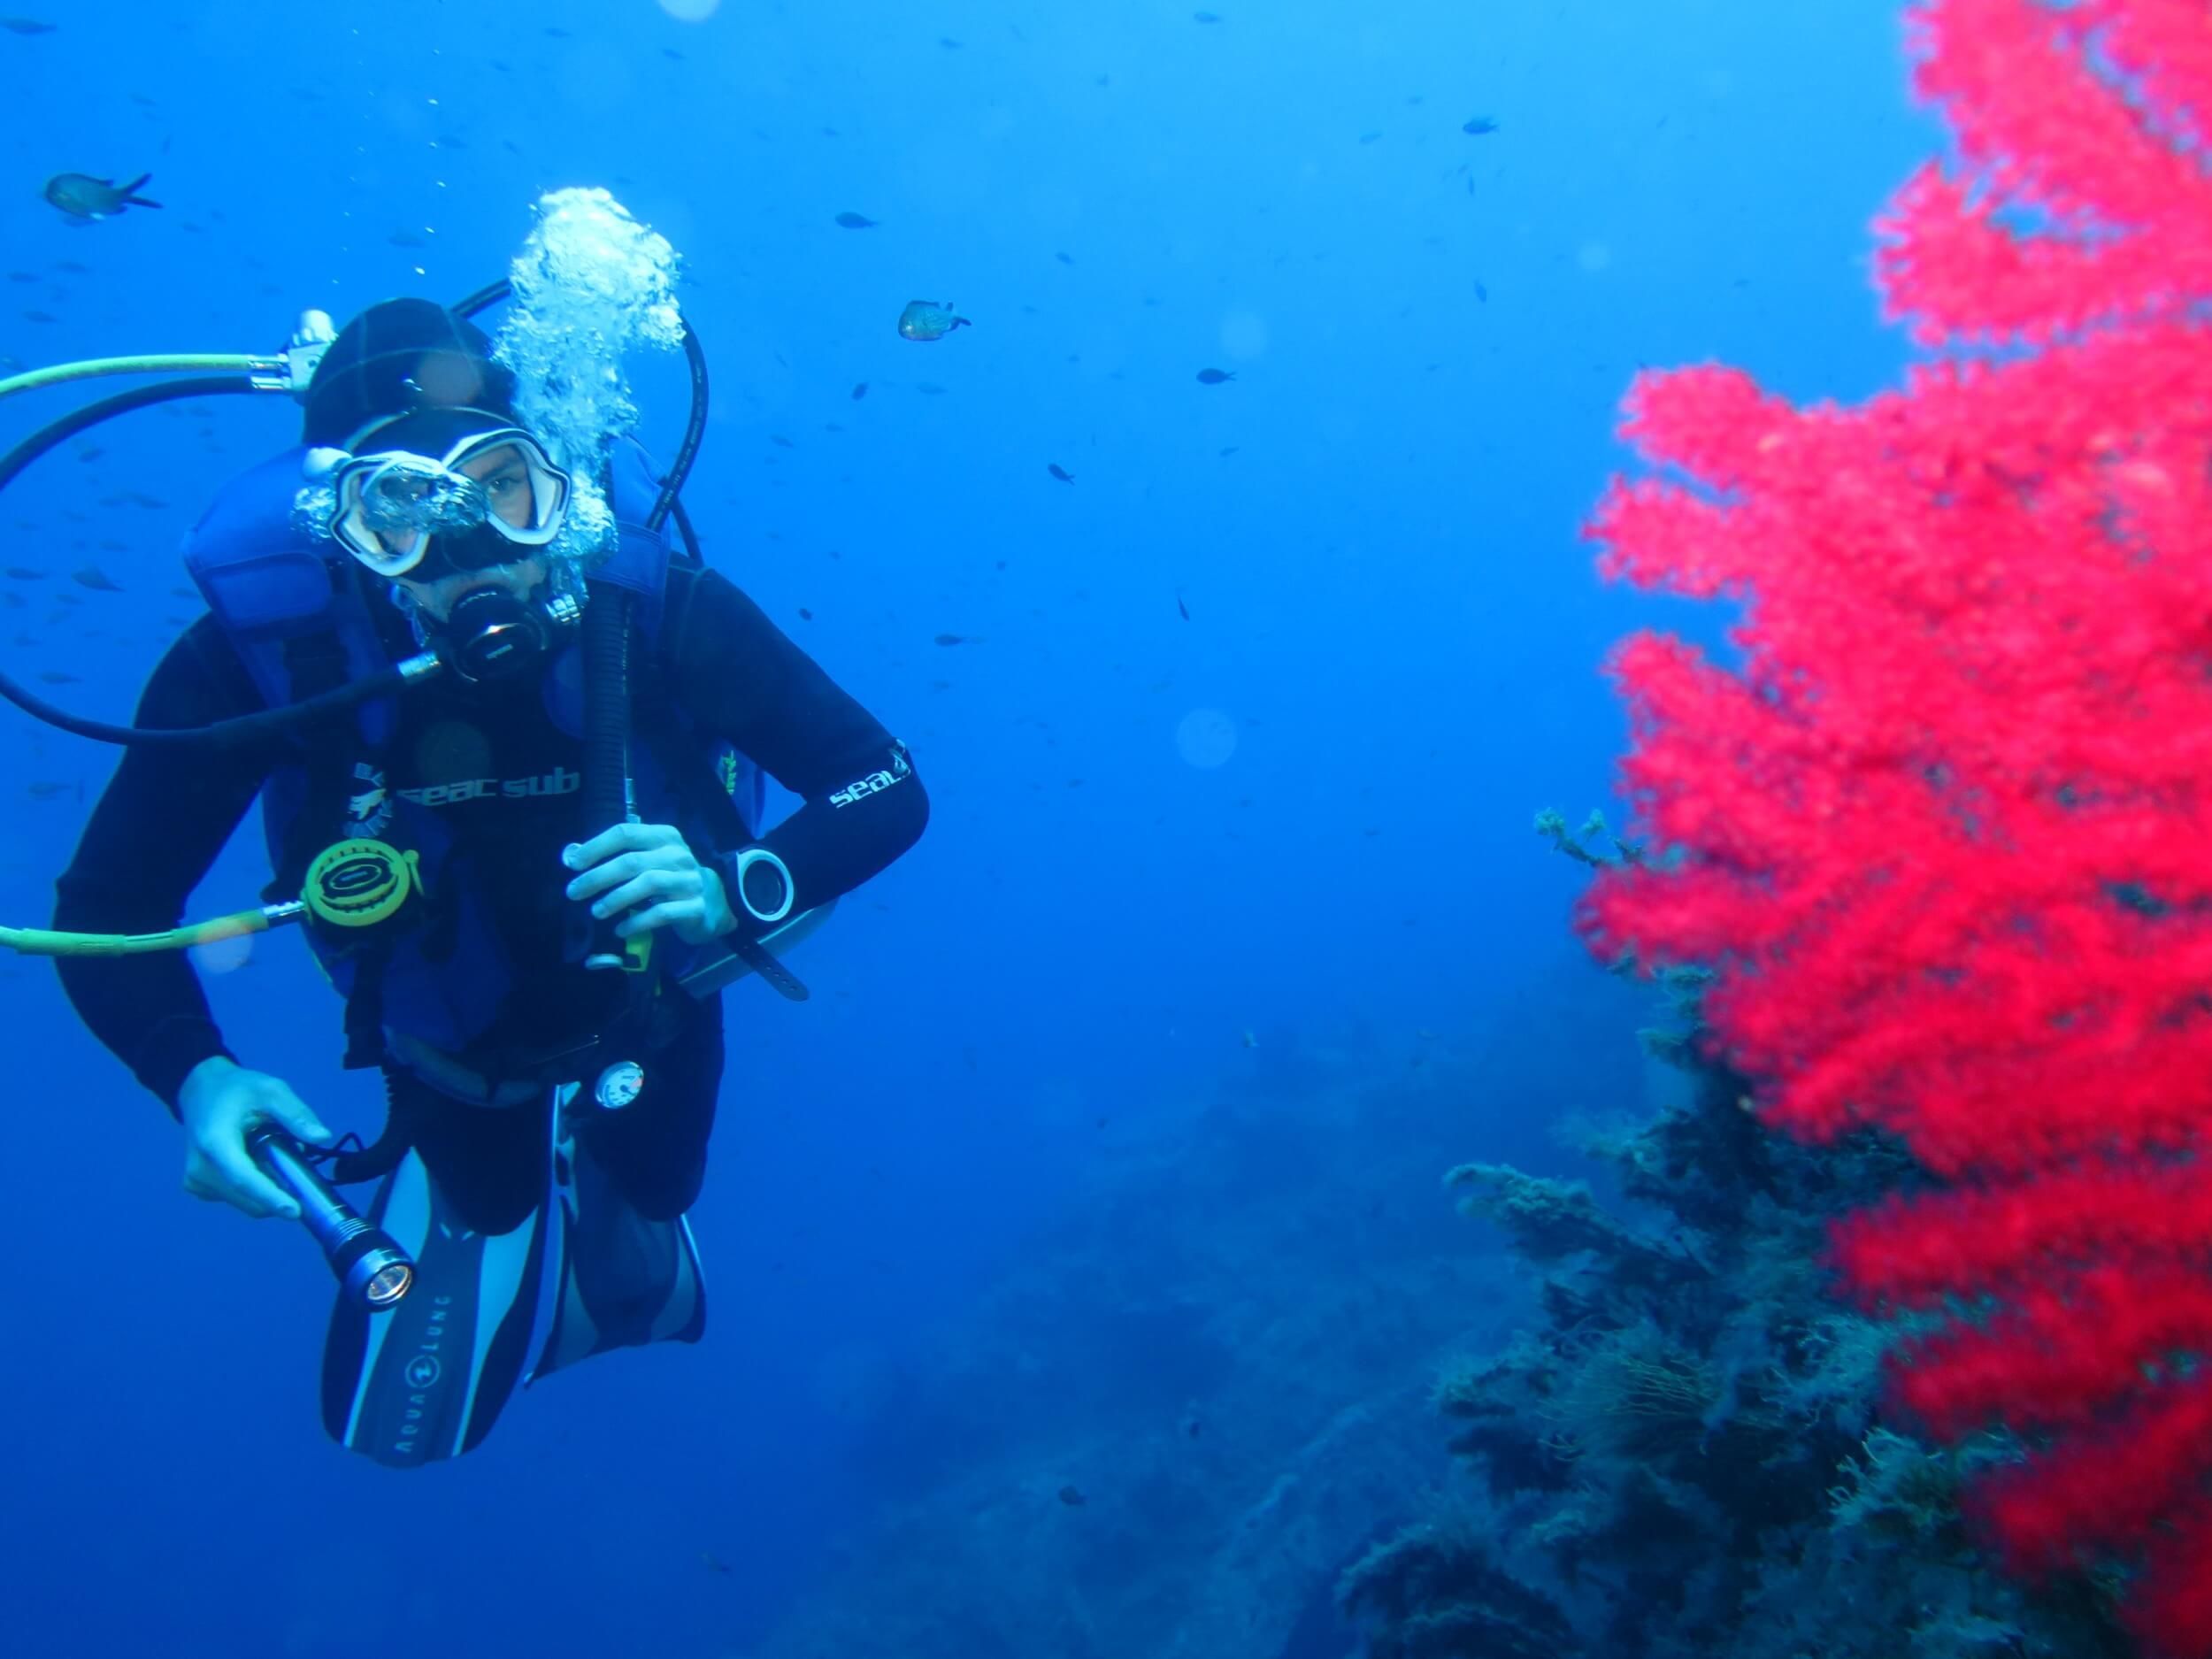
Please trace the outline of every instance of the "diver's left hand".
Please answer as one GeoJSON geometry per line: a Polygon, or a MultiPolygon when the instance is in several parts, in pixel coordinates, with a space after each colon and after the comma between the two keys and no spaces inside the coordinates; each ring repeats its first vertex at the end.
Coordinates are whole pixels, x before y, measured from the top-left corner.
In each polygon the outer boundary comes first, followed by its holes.
{"type": "Polygon", "coordinates": [[[625,939],[667,926],[686,943],[699,944],[730,932],[736,926],[718,872],[700,864],[678,829],[667,825],[625,824],[564,850],[563,862],[571,870],[583,872],[567,885],[566,895],[572,900],[590,901],[593,915],[601,918],[631,910],[614,931],[625,939]]]}

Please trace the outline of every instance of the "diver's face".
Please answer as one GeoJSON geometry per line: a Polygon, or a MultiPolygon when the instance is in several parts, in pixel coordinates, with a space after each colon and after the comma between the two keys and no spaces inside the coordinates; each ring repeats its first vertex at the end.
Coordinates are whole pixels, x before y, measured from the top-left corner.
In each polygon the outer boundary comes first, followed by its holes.
{"type": "MultiPolygon", "coordinates": [[[[471,571],[455,572],[427,581],[402,577],[396,582],[433,621],[443,622],[463,595],[488,588],[503,588],[518,599],[526,599],[548,576],[544,558],[533,555],[511,563],[471,571]]],[[[534,507],[529,471],[515,447],[508,445],[461,462],[460,471],[484,485],[493,511],[502,520],[518,528],[532,524],[534,507]]]]}

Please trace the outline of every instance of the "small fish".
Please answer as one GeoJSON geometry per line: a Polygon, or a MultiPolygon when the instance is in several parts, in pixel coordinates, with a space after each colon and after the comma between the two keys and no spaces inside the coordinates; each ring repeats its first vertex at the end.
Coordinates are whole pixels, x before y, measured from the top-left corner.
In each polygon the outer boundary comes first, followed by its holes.
{"type": "Polygon", "coordinates": [[[837,213],[833,222],[840,227],[850,230],[863,230],[878,227],[878,222],[855,211],[847,211],[837,213]]]}
{"type": "Polygon", "coordinates": [[[40,672],[36,677],[43,683],[58,686],[80,683],[78,677],[60,670],[47,670],[40,672]]]}
{"type": "Polygon", "coordinates": [[[35,800],[50,800],[68,791],[74,786],[68,782],[58,780],[35,780],[26,786],[26,794],[35,800]]]}
{"type": "Polygon", "coordinates": [[[1183,620],[1187,621],[1191,620],[1191,613],[1179,588],[1176,593],[1176,600],[1178,611],[1183,620]]]}
{"type": "Polygon", "coordinates": [[[56,32],[57,25],[39,19],[19,16],[0,17],[0,27],[16,35],[27,36],[56,32]]]}
{"type": "Polygon", "coordinates": [[[797,611],[797,614],[801,619],[810,622],[814,619],[812,611],[809,608],[800,607],[797,611]]]}
{"type": "Polygon", "coordinates": [[[951,633],[940,633],[933,637],[933,643],[940,647],[954,647],[967,642],[970,636],[951,633]]]}
{"type": "Polygon", "coordinates": [[[1483,282],[1479,280],[1474,284],[1475,293],[1479,302],[1486,304],[1489,296],[1486,288],[1483,282]]]}
{"type": "Polygon", "coordinates": [[[938,383],[927,381],[916,382],[914,389],[918,393],[928,396],[936,396],[943,394],[946,388],[938,383]]]}
{"type": "Polygon", "coordinates": [[[387,239],[388,243],[392,246],[411,249],[423,249],[430,245],[425,236],[412,230],[403,228],[391,233],[387,239]]]}
{"type": "Polygon", "coordinates": [[[1223,19],[1219,14],[1206,10],[1193,12],[1193,22],[1202,25],[1218,24],[1223,19]]]}
{"type": "Polygon", "coordinates": [[[865,381],[855,383],[850,393],[851,400],[856,402],[864,398],[869,389],[869,383],[865,381]]]}
{"type": "Polygon", "coordinates": [[[733,1576],[730,1565],[715,1555],[712,1552],[702,1550],[701,1555],[702,1563],[710,1571],[719,1576],[726,1577],[733,1576]]]}
{"type": "Polygon", "coordinates": [[[1071,484],[1075,481],[1073,476],[1056,463],[1048,463],[1046,469],[1050,476],[1064,483],[1071,484]]]}
{"type": "Polygon", "coordinates": [[[897,322],[897,330],[902,337],[910,341],[926,342],[937,341],[963,326],[972,326],[971,320],[956,314],[952,302],[910,301],[903,309],[897,322]]]}
{"type": "Polygon", "coordinates": [[[1057,261],[1064,265],[1072,266],[1075,263],[1070,255],[1064,251],[1056,252],[1055,257],[1057,261]]]}
{"type": "Polygon", "coordinates": [[[1461,130],[1468,135],[1479,136],[1494,133],[1499,130],[1499,124],[1494,119],[1485,116],[1477,116],[1463,123],[1461,130]]]}
{"type": "Polygon", "coordinates": [[[1239,452],[1240,446],[1231,445],[1222,449],[1217,452],[1220,458],[1225,458],[1233,456],[1239,452]]]}
{"type": "Polygon", "coordinates": [[[1369,145],[1379,141],[1384,134],[1379,131],[1371,131],[1359,135],[1358,142],[1362,145],[1369,145]]]}
{"type": "Polygon", "coordinates": [[[88,565],[73,572],[73,580],[83,587],[95,591],[110,592],[121,592],[123,588],[96,565],[88,565]]]}
{"type": "Polygon", "coordinates": [[[36,324],[48,325],[58,323],[60,319],[53,314],[39,309],[27,309],[19,313],[24,319],[36,324]]]}
{"type": "Polygon", "coordinates": [[[1210,386],[1222,384],[1236,380],[1234,372],[1225,371],[1213,367],[1208,367],[1197,372],[1195,378],[1199,383],[1210,386]]]}
{"type": "Polygon", "coordinates": [[[44,186],[43,199],[69,217],[81,220],[96,220],[113,216],[127,206],[159,208],[162,204],[135,194],[150,180],[150,173],[145,173],[119,188],[111,180],[71,172],[54,175],[44,186]]]}
{"type": "Polygon", "coordinates": [[[770,441],[772,444],[783,449],[789,449],[796,448],[792,440],[781,434],[771,434],[770,441]]]}
{"type": "Polygon", "coordinates": [[[1248,1049],[1256,1049],[1259,1045],[1256,1033],[1248,1027],[1240,1032],[1241,1045],[1248,1049]]]}
{"type": "Polygon", "coordinates": [[[1087,1502],[1087,1496],[1074,1485],[1065,1485],[1061,1487],[1056,1494],[1059,1502],[1067,1507],[1080,1507],[1087,1502]]]}

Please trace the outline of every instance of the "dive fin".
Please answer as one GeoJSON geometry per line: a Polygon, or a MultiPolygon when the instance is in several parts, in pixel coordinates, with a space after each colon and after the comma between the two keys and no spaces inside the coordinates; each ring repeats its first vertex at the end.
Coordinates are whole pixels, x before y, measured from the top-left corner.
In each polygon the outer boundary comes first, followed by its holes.
{"type": "Polygon", "coordinates": [[[412,1467],[459,1455],[480,1443],[514,1389],[527,1357],[549,1232],[545,1205],[508,1233],[489,1236],[467,1231],[449,1212],[419,1153],[411,1148],[380,1187],[368,1217],[413,1257],[417,1274],[411,1292],[388,1311],[373,1313],[342,1295],[333,1312],[324,1351],[322,1403],[325,1429],[341,1444],[389,1467],[412,1467]]]}
{"type": "Polygon", "coordinates": [[[611,1349],[665,1340],[696,1342],[704,1331],[706,1309],[700,1260],[688,1219],[653,1220],[639,1216],[585,1148],[565,1133],[556,1148],[554,1164],[558,1264],[551,1327],[525,1386],[586,1358],[611,1349]]]}

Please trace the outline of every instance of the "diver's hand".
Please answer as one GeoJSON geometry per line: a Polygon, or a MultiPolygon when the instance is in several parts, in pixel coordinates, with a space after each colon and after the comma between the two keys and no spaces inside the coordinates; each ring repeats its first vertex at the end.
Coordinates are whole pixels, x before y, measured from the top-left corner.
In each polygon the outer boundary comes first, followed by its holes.
{"type": "Polygon", "coordinates": [[[667,825],[624,824],[564,851],[564,864],[580,872],[565,888],[571,900],[590,901],[593,916],[602,918],[632,910],[614,929],[625,940],[660,926],[670,926],[685,943],[698,944],[732,931],[736,924],[718,871],[701,865],[679,830],[667,825]]]}
{"type": "Polygon", "coordinates": [[[246,1133],[259,1123],[273,1122],[303,1142],[322,1147],[336,1139],[287,1084],[277,1078],[241,1067],[227,1057],[217,1055],[201,1062],[187,1075],[179,1094],[180,1115],[188,1135],[184,1188],[203,1200],[228,1202],[252,1217],[298,1217],[298,1205],[259,1169],[246,1145],[246,1133]]]}

